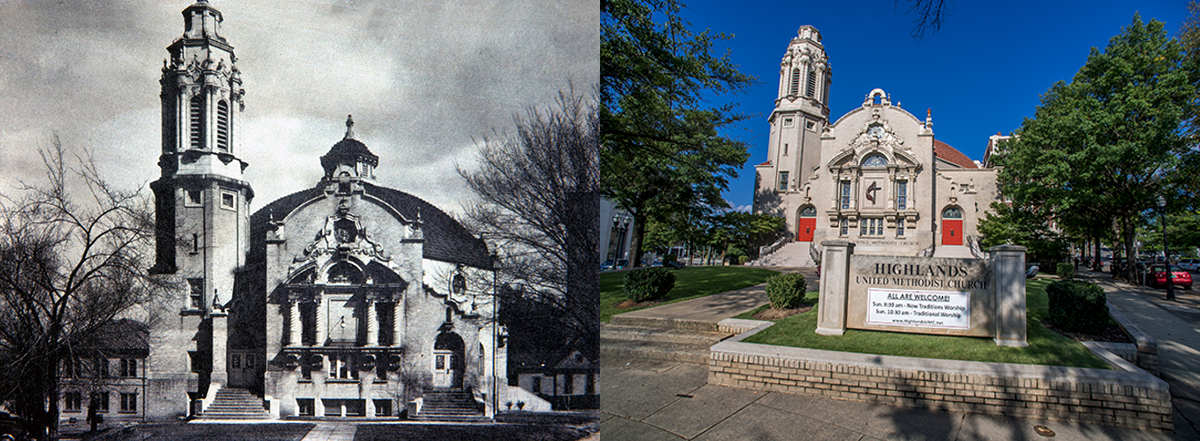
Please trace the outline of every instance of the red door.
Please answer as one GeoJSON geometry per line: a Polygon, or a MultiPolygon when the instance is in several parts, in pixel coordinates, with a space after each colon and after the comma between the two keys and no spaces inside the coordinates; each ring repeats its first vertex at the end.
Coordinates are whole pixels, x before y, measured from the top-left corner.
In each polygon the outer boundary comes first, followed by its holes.
{"type": "Polygon", "coordinates": [[[814,237],[814,233],[816,221],[816,218],[800,218],[799,223],[797,241],[802,242],[812,242],[814,237]]]}
{"type": "Polygon", "coordinates": [[[962,234],[962,220],[957,220],[943,219],[942,242],[943,245],[963,245],[962,234]]]}

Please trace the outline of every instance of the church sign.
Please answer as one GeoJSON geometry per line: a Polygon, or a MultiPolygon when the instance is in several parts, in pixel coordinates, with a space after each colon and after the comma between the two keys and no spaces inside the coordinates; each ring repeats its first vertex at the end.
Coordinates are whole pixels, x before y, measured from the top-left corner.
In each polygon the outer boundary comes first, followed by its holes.
{"type": "Polygon", "coordinates": [[[1024,248],[1008,246],[993,247],[991,259],[934,258],[866,255],[853,255],[854,244],[846,241],[825,241],[817,334],[840,335],[847,329],[983,337],[995,337],[998,345],[1025,346],[1024,248]]]}

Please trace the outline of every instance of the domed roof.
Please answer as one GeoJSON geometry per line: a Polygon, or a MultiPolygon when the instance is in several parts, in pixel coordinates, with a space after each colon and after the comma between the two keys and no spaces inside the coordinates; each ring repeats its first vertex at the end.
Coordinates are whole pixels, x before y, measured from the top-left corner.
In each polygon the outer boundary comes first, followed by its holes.
{"type": "MultiPolygon", "coordinates": [[[[482,239],[475,237],[452,217],[435,206],[413,195],[389,188],[362,182],[365,193],[380,200],[394,208],[407,220],[421,218],[424,241],[423,248],[423,258],[452,263],[459,263],[478,268],[491,269],[490,253],[486,244],[482,239]]],[[[265,262],[265,236],[272,220],[278,221],[313,199],[325,197],[324,184],[300,191],[273,201],[251,215],[251,242],[252,250],[248,258],[248,266],[265,262]]]]}
{"type": "Polygon", "coordinates": [[[365,144],[355,139],[352,128],[353,124],[352,116],[348,116],[346,124],[347,128],[345,136],[342,140],[336,143],[325,155],[320,158],[321,164],[325,171],[328,178],[338,164],[350,164],[360,162],[364,162],[368,163],[373,167],[377,166],[379,157],[370,151],[365,144]]]}

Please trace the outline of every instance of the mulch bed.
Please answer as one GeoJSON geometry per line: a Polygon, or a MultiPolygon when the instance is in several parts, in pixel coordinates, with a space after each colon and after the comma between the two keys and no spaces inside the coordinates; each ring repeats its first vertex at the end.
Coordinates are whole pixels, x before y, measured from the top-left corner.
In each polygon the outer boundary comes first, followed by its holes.
{"type": "Polygon", "coordinates": [[[751,316],[755,319],[764,320],[777,320],[789,317],[809,311],[814,307],[811,305],[805,305],[797,308],[787,309],[777,309],[769,307],[758,312],[751,316]]]}
{"type": "Polygon", "coordinates": [[[614,305],[618,309],[628,309],[637,307],[637,308],[654,306],[663,303],[660,301],[649,301],[639,302],[631,300],[625,300],[614,305]]]}
{"type": "Polygon", "coordinates": [[[1066,331],[1056,328],[1051,320],[1047,318],[1043,320],[1043,325],[1048,329],[1067,337],[1077,341],[1090,341],[1105,342],[1128,343],[1134,343],[1118,325],[1111,325],[1098,334],[1092,334],[1066,331]]]}

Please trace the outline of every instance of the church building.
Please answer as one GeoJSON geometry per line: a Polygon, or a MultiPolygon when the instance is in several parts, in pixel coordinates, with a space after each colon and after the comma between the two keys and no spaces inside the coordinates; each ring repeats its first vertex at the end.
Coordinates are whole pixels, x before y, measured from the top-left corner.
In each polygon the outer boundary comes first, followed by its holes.
{"type": "Polygon", "coordinates": [[[791,240],[797,242],[777,252],[796,255],[790,263],[800,266],[813,265],[822,241],[841,238],[856,243],[855,254],[911,256],[922,254],[952,257],[972,257],[971,245],[978,237],[978,221],[999,197],[995,169],[983,168],[949,145],[935,139],[931,111],[922,119],[905,110],[882,89],[868,91],[860,105],[830,123],[829,92],[833,77],[819,30],[806,24],[790,42],[780,65],[778,97],[768,121],[771,127],[767,162],[757,165],[753,211],[785,217],[791,240]]]}
{"type": "Polygon", "coordinates": [[[324,169],[323,177],[311,186],[249,211],[255,192],[242,175],[247,166],[239,139],[245,94],[233,46],[221,33],[222,14],[203,0],[183,10],[184,34],[169,46],[160,81],[162,116],[161,178],[152,183],[157,213],[157,274],[177,279],[183,289],[166,310],[169,317],[150,328],[145,370],[146,419],[167,419],[186,415],[214,418],[354,417],[465,420],[490,418],[506,400],[528,403],[526,410],[548,410],[549,403],[506,383],[505,329],[496,322],[494,251],[445,212],[415,196],[379,185],[376,173],[388,173],[385,163],[355,136],[353,119],[347,118],[345,135],[310,165],[324,169]]]}

